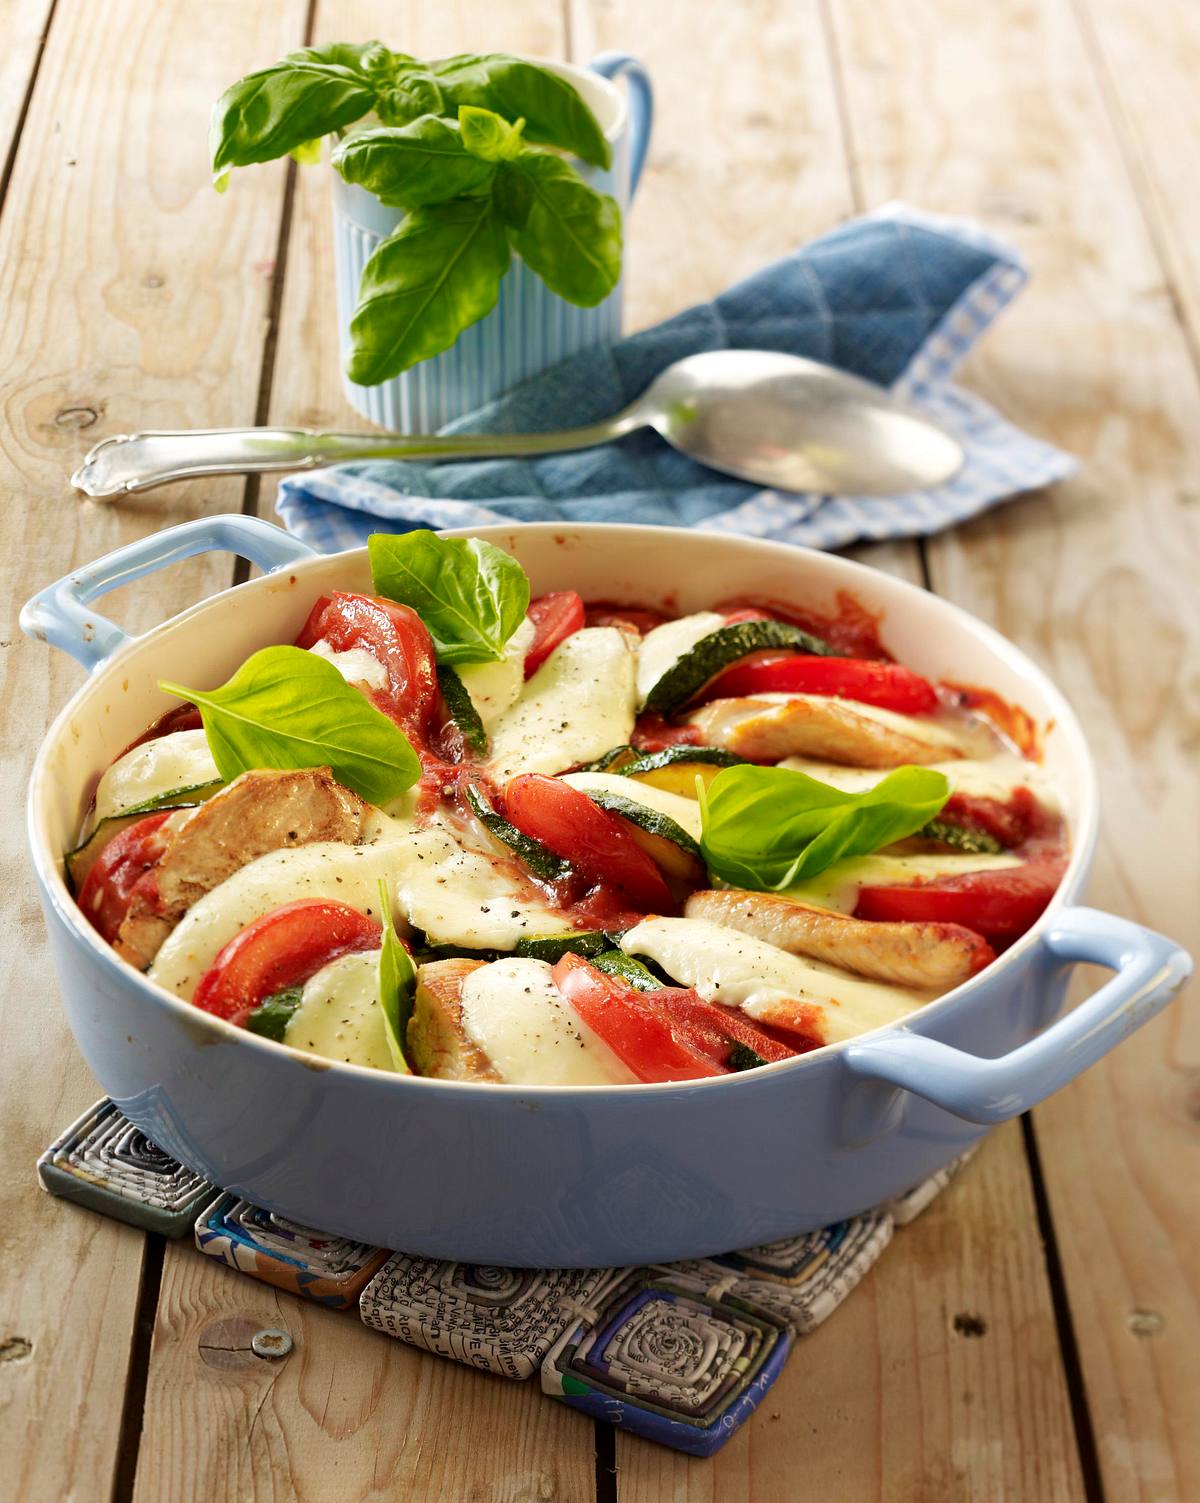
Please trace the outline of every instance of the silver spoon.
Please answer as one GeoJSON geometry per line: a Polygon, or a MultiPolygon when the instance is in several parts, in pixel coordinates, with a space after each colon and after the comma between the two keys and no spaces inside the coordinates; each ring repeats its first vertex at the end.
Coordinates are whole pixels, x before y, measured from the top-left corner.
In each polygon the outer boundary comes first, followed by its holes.
{"type": "Polygon", "coordinates": [[[730,349],[692,355],[664,369],[641,396],[617,415],[589,426],[554,433],[423,435],[332,433],[266,428],[160,431],[109,437],[92,448],[71,483],[90,497],[109,497],[199,475],[309,469],[339,461],[390,458],[431,460],[531,456],[592,447],[649,426],[681,452],[711,468],[770,487],[799,492],[884,495],[927,489],[948,481],[963,465],[963,451],[954,437],[889,395],[888,391],[821,363],[781,353],[730,349]]]}

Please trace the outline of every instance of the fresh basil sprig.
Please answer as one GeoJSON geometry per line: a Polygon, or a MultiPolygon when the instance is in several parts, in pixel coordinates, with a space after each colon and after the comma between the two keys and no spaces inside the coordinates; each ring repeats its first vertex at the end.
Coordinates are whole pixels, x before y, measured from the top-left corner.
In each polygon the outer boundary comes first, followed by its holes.
{"type": "Polygon", "coordinates": [[[781,891],[818,874],[839,860],[866,855],[916,832],[939,813],[951,793],[946,775],[927,768],[908,766],[896,769],[871,788],[854,795],[794,770],[745,764],[724,769],[705,788],[701,779],[696,779],[702,819],[701,850],[711,873],[730,885],[758,891],[781,891]]]}
{"type": "Polygon", "coordinates": [[[375,385],[449,348],[461,332],[492,310],[514,250],[557,296],[580,306],[595,306],[613,291],[621,274],[622,222],[616,201],[593,190],[558,152],[568,152],[593,165],[609,167],[612,149],[579,91],[557,73],[503,54],[463,55],[428,64],[374,42],[303,49],[233,85],[214,108],[211,143],[215,181],[222,187],[231,168],[290,155],[310,162],[325,135],[341,134],[331,160],[341,176],[408,214],[399,227],[379,245],[364,269],[351,328],[346,371],[356,384],[375,385]]]}
{"type": "Polygon", "coordinates": [[[525,618],[530,598],[530,584],[520,564],[497,546],[476,538],[440,538],[428,530],[419,529],[401,535],[373,534],[368,541],[374,592],[413,608],[420,616],[434,642],[439,662],[453,664],[503,660],[506,644],[525,618]]]}
{"type": "Polygon", "coordinates": [[[417,973],[410,954],[398,938],[392,921],[390,896],[386,880],[379,881],[380,917],[383,933],[378,965],[377,991],[390,1053],[397,1073],[411,1074],[405,1051],[407,1025],[413,1011],[417,973]]]}
{"type": "Polygon", "coordinates": [[[337,780],[372,804],[382,805],[412,786],[420,776],[420,762],[403,732],[343,678],[334,665],[312,653],[290,646],[272,646],[253,653],[226,684],[207,692],[164,681],[158,687],[198,706],[214,762],[226,782],[252,769],[294,769],[328,766],[337,780]]]}

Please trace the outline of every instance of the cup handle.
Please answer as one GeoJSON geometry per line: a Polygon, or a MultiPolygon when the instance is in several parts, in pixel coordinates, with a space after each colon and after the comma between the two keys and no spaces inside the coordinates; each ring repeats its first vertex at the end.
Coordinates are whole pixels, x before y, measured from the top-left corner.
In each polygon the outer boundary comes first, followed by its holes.
{"type": "Polygon", "coordinates": [[[649,75],[642,63],[631,55],[615,51],[599,54],[587,65],[588,69],[611,81],[623,76],[628,83],[630,120],[630,200],[636,194],[649,146],[654,114],[653,91],[649,75]]]}

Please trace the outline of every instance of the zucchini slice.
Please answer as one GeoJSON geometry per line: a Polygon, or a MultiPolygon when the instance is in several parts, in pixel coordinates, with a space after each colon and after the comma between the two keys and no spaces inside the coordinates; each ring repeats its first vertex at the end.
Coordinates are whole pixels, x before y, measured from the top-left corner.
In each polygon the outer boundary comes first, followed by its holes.
{"type": "Polygon", "coordinates": [[[704,637],[673,663],[651,688],[646,698],[644,709],[668,717],[678,712],[724,669],[751,653],[768,649],[787,649],[811,655],[836,656],[835,649],[798,627],[783,622],[753,620],[723,626],[704,637]]]}
{"type": "Polygon", "coordinates": [[[916,832],[918,838],[939,841],[965,853],[972,854],[1001,854],[1005,847],[996,837],[986,831],[973,829],[956,823],[935,818],[916,832]]]}
{"type": "Polygon", "coordinates": [[[557,881],[571,874],[570,865],[538,841],[526,835],[498,814],[474,785],[467,785],[466,798],[471,810],[492,836],[515,854],[534,876],[544,881],[557,881]]]}
{"type": "Polygon", "coordinates": [[[591,958],[590,963],[598,969],[625,981],[639,991],[650,991],[661,988],[666,984],[661,981],[644,965],[638,960],[616,949],[606,950],[591,958]]]}
{"type": "Polygon", "coordinates": [[[514,953],[518,956],[537,959],[553,964],[570,952],[588,960],[611,949],[613,942],[611,936],[601,931],[572,931],[538,937],[523,938],[517,942],[514,953]]]}
{"type": "Polygon", "coordinates": [[[614,793],[584,790],[596,805],[622,819],[636,842],[651,858],[669,880],[692,887],[703,885],[708,878],[699,845],[693,837],[669,816],[636,801],[614,793]]]}
{"type": "Polygon", "coordinates": [[[695,777],[701,776],[707,785],[723,768],[741,764],[746,760],[720,747],[678,745],[644,755],[617,768],[621,775],[677,795],[695,799],[695,777]]]}
{"type": "Polygon", "coordinates": [[[303,989],[299,987],[292,987],[269,996],[250,1013],[245,1025],[249,1031],[278,1042],[283,1041],[289,1022],[302,1001],[303,989]]]}
{"type": "Polygon", "coordinates": [[[576,771],[587,772],[624,772],[626,764],[633,760],[639,760],[639,754],[631,745],[623,744],[610,749],[594,760],[580,766],[576,771]]]}
{"type": "Polygon", "coordinates": [[[123,830],[150,814],[196,807],[225,786],[220,780],[170,791],[103,819],[78,846],[65,855],[64,862],[68,885],[73,895],[77,894],[100,852],[108,842],[123,830]]]}
{"type": "Polygon", "coordinates": [[[463,682],[453,667],[449,665],[439,665],[436,670],[438,682],[447,711],[461,733],[466,745],[478,756],[486,756],[489,745],[489,740],[481,718],[463,682]]]}

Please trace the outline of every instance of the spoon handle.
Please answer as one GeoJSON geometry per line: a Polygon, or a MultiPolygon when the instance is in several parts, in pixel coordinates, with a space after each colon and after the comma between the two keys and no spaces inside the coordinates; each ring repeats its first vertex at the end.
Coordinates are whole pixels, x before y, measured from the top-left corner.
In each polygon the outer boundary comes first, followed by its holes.
{"type": "Polygon", "coordinates": [[[310,469],[340,461],[392,458],[437,460],[536,456],[594,446],[642,427],[645,419],[632,408],[600,423],[571,430],[526,435],[500,434],[421,435],[325,433],[302,429],[246,428],[147,431],[138,434],[109,436],[92,448],[72,477],[71,485],[90,497],[102,498],[146,490],[168,482],[205,475],[310,469]]]}

